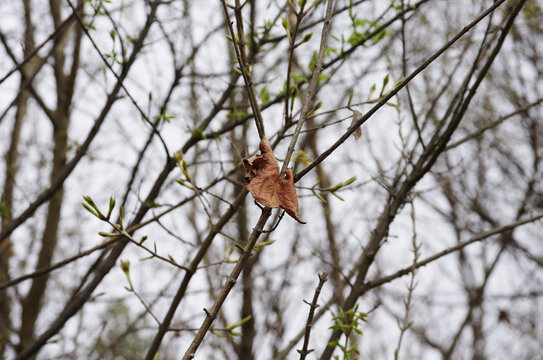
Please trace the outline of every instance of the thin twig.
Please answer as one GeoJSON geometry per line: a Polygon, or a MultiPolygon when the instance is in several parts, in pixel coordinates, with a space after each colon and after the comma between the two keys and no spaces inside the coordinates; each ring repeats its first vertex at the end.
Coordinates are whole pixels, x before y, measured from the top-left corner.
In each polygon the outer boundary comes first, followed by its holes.
{"type": "Polygon", "coordinates": [[[73,157],[67,162],[58,178],[54,179],[49,187],[39,194],[33,202],[17,217],[4,227],[0,234],[0,243],[4,241],[14,230],[32,216],[39,207],[53,196],[63,185],[65,181],[75,168],[83,157],[87,152],[91,144],[98,133],[108,114],[111,108],[118,98],[118,94],[127,75],[143,46],[143,40],[146,37],[154,19],[156,8],[161,2],[157,1],[151,5],[152,10],[134,45],[132,52],[123,69],[113,89],[108,96],[106,102],[93,126],[89,131],[85,140],[77,149],[73,157]]]}
{"type": "Polygon", "coordinates": [[[315,309],[319,307],[317,303],[320,293],[324,284],[327,280],[327,273],[322,273],[318,275],[319,281],[317,288],[315,290],[314,296],[312,302],[307,304],[311,307],[310,308],[306,325],[303,346],[301,350],[297,350],[300,354],[300,360],[304,360],[309,353],[313,351],[312,349],[308,349],[310,334],[313,323],[313,320],[315,309]]]}
{"type": "Polygon", "coordinates": [[[138,299],[143,306],[146,312],[147,313],[153,318],[158,325],[160,325],[160,321],[159,320],[152,311],[150,307],[144,300],[140,294],[135,290],[131,281],[129,281],[129,289],[138,299]]]}
{"type": "MultiPolygon", "coordinates": [[[[459,250],[473,243],[481,241],[490,237],[526,224],[534,222],[543,218],[543,212],[532,217],[503,226],[495,228],[456,245],[415,264],[415,268],[417,269],[441,258],[442,257],[459,250]]],[[[373,288],[377,288],[385,284],[395,280],[410,273],[413,268],[413,264],[390,275],[370,281],[366,283],[360,295],[362,295],[373,288]]],[[[274,360],[283,360],[294,347],[302,337],[305,331],[302,329],[285,348],[280,351],[274,360]]],[[[338,295],[334,294],[318,312],[315,316],[319,320],[331,305],[338,301],[338,295]]],[[[354,275],[354,270],[347,276],[350,277],[354,275]]],[[[530,296],[531,294],[525,295],[530,296]]]]}
{"type": "MultiPolygon", "coordinates": [[[[407,73],[407,61],[408,63],[407,54],[407,48],[405,32],[406,22],[405,13],[406,5],[403,0],[401,0],[401,9],[402,7],[401,16],[401,29],[400,29],[402,49],[402,76],[406,77],[407,73]]],[[[426,148],[422,137],[421,130],[418,117],[416,113],[411,94],[408,83],[405,88],[406,90],[406,94],[410,112],[414,123],[418,138],[418,139],[421,144],[423,149],[426,148]]]]}
{"type": "Polygon", "coordinates": [[[210,231],[194,256],[173,299],[170,304],[168,311],[163,319],[152,343],[147,352],[145,359],[150,360],[154,359],[164,336],[168,330],[176,310],[184,296],[190,281],[197,269],[205,254],[211,245],[215,237],[232,217],[243,203],[248,191],[243,190],[237,197],[230,208],[225,212],[210,231]]]}
{"type": "MultiPolygon", "coordinates": [[[[296,47],[295,41],[299,32],[299,26],[304,16],[304,8],[306,4],[305,0],[300,3],[301,5],[299,11],[295,12],[294,9],[290,9],[296,14],[296,22],[293,33],[287,38],[290,40],[289,47],[289,54],[287,66],[286,83],[284,102],[284,106],[285,126],[287,128],[291,125],[292,121],[292,117],[289,111],[289,100],[291,97],[291,87],[290,89],[291,81],[291,75],[292,69],[294,62],[294,51],[296,47]]],[[[294,98],[292,102],[294,104],[294,98]]]]}
{"type": "Polygon", "coordinates": [[[236,0],[235,10],[234,8],[238,31],[237,37],[236,35],[229,17],[227,6],[225,0],[222,1],[226,22],[228,26],[233,46],[242,76],[244,80],[249,100],[255,119],[255,121],[259,136],[261,138],[266,137],[265,133],[263,119],[256,98],[254,86],[251,73],[248,62],[248,58],[246,54],[244,36],[242,15],[239,0],[236,0]]]}
{"type": "Polygon", "coordinates": [[[116,242],[120,239],[118,238],[113,238],[98,245],[92,248],[79,253],[71,257],[65,259],[50,266],[19,277],[6,282],[0,284],[0,291],[24,281],[30,279],[45,275],[46,274],[64,266],[83,257],[87,256],[95,252],[95,251],[103,249],[116,242]]]}
{"type": "Polygon", "coordinates": [[[414,267],[416,269],[425,266],[434,261],[442,257],[459,250],[469,245],[483,240],[494,235],[509,231],[526,224],[534,222],[543,218],[543,213],[502,226],[490,230],[458,244],[452,247],[446,249],[408,267],[402,269],[390,275],[374,280],[368,282],[361,288],[360,296],[369,290],[380,286],[410,273],[414,267]]]}
{"type": "Polygon", "coordinates": [[[317,90],[319,77],[322,67],[329,31],[331,27],[333,14],[333,7],[334,1],[328,1],[326,15],[321,35],[321,41],[316,63],[315,62],[309,87],[306,93],[306,97],[292,138],[289,144],[288,148],[281,170],[281,174],[287,169],[300,133],[308,112],[309,112],[314,97],[317,90]]]}
{"type": "MultiPolygon", "coordinates": [[[[210,311],[206,311],[206,316],[198,332],[183,357],[183,360],[192,359],[197,350],[216,317],[221,307],[235,283],[250,255],[271,213],[271,209],[264,208],[255,228],[254,228],[247,245],[243,250],[243,252],[231,273],[227,278],[226,283],[210,311]]],[[[291,142],[287,155],[286,162],[282,165],[285,169],[291,156],[304,119],[308,111],[308,104],[311,100],[318,84],[318,77],[322,64],[327,35],[331,24],[332,9],[333,1],[329,1],[327,12],[327,20],[324,24],[318,61],[314,69],[313,75],[307,96],[307,100],[301,115],[297,128],[297,132],[291,142]]],[[[223,0],[223,6],[227,11],[225,2],[223,0]]],[[[233,37],[234,42],[236,42],[235,38],[233,37]]],[[[231,27],[231,22],[228,26],[231,27]]]]}
{"type": "Polygon", "coordinates": [[[449,48],[487,16],[497,9],[506,0],[499,0],[491,6],[475,19],[467,25],[460,31],[449,41],[438,50],[418,67],[408,76],[402,81],[385,96],[359,120],[354,124],[331,146],[317,157],[314,161],[301,171],[295,175],[294,180],[296,182],[302,178],[306,174],[325,159],[349,138],[355,130],[367,121],[378,110],[383,106],[403,88],[419,74],[440,56],[449,48]]]}
{"type": "Polygon", "coordinates": [[[226,279],[226,282],[211,309],[206,311],[206,316],[203,322],[189,347],[183,356],[183,360],[193,359],[196,352],[216,317],[228,295],[235,284],[241,272],[250,256],[255,245],[263,229],[266,222],[271,214],[271,209],[266,207],[262,211],[261,215],[255,227],[252,232],[248,242],[234,268],[230,274],[226,279]]]}
{"type": "Polygon", "coordinates": [[[161,142],[167,157],[170,157],[170,152],[167,146],[165,141],[156,126],[160,120],[153,122],[149,119],[147,115],[139,105],[131,94],[125,86],[123,81],[120,80],[120,76],[113,68],[99,48],[79,15],[71,1],[72,0],[66,0],[72,10],[72,12],[83,31],[91,43],[93,47],[100,57],[105,65],[116,79],[120,81],[121,87],[124,91],[127,96],[145,121],[151,126],[154,132],[157,136],[161,142]]]}
{"type": "MultiPolygon", "coordinates": [[[[55,38],[63,31],[66,26],[72,22],[74,18],[74,14],[73,13],[65,19],[46,39],[29,54],[18,64],[3,77],[0,80],[0,84],[4,82],[7,78],[20,69],[34,57],[41,49],[45,45],[50,41],[55,38]]],[[[77,10],[78,10],[82,7],[78,5],[77,10]]],[[[0,33],[0,36],[3,37],[3,34],[0,33]]]]}
{"type": "Polygon", "coordinates": [[[533,102],[525,105],[510,113],[499,118],[495,121],[483,126],[478,130],[451,144],[446,147],[446,151],[450,150],[473,139],[477,138],[484,134],[486,131],[496,127],[502,123],[506,120],[514,116],[525,112],[531,108],[540,104],[543,103],[543,97],[533,102]]]}
{"type": "Polygon", "coordinates": [[[409,321],[409,315],[412,308],[413,295],[416,285],[415,281],[416,269],[416,264],[420,256],[421,244],[417,242],[417,238],[415,214],[415,208],[413,198],[410,203],[411,207],[411,219],[413,228],[412,243],[414,257],[412,266],[411,267],[411,276],[408,288],[408,293],[407,298],[404,302],[405,310],[404,316],[400,323],[398,319],[398,325],[400,329],[400,333],[397,346],[394,352],[394,359],[399,360],[400,356],[399,355],[402,342],[404,336],[407,330],[411,327],[411,323],[409,321]]]}
{"type": "MultiPolygon", "coordinates": [[[[330,67],[338,61],[344,59],[356,49],[375,38],[381,32],[389,27],[396,21],[400,19],[400,15],[398,15],[393,18],[372,31],[363,39],[348,50],[338,55],[327,63],[322,64],[322,69],[326,69],[330,67]]],[[[206,138],[212,138],[218,135],[221,135],[233,129],[239,125],[244,123],[255,115],[249,114],[235,121],[228,123],[218,131],[211,131],[205,134],[206,138]]],[[[281,92],[276,97],[265,104],[262,105],[262,110],[266,109],[284,100],[285,93],[281,92]]],[[[414,3],[414,8],[405,9],[406,13],[414,10],[424,3],[428,2],[430,0],[422,0],[415,4],[414,3]]],[[[264,36],[262,36],[260,44],[267,43],[264,36]]],[[[301,81],[295,85],[299,87],[304,83],[301,81]]],[[[323,21],[322,19],[314,23],[312,26],[323,21]]],[[[302,31],[306,30],[309,26],[305,26],[302,31]]],[[[338,14],[340,11],[335,11],[334,15],[338,14]]],[[[233,75],[240,75],[236,71],[233,75]]],[[[279,38],[283,40],[284,36],[279,38]]],[[[347,7],[341,11],[343,11],[349,7],[347,7]]],[[[287,130],[284,129],[283,132],[287,130]]]]}

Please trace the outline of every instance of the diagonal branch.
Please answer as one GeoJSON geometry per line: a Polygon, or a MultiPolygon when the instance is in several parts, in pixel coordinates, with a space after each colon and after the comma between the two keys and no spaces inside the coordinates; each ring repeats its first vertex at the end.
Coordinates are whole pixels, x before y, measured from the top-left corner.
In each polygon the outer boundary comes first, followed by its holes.
{"type": "Polygon", "coordinates": [[[252,251],[261,233],[263,232],[264,226],[271,214],[271,209],[266,207],[262,211],[261,215],[250,237],[248,242],[234,268],[230,274],[226,279],[226,282],[213,306],[209,311],[204,309],[206,316],[191,344],[183,356],[183,360],[193,359],[196,352],[219,312],[223,304],[237,280],[241,272],[252,253],[252,251]]]}
{"type": "Polygon", "coordinates": [[[174,315],[180,303],[184,296],[190,282],[204,256],[211,245],[215,237],[234,215],[243,203],[248,192],[244,189],[238,196],[231,206],[212,228],[211,230],[201,245],[189,266],[178,289],[176,294],[172,301],[165,317],[161,323],[153,341],[147,352],[145,359],[150,360],[154,359],[158,351],[163,338],[169,328],[174,315]]]}
{"type": "Polygon", "coordinates": [[[265,133],[263,120],[258,103],[257,103],[253,81],[247,54],[246,53],[244,35],[242,13],[241,14],[242,7],[239,2],[239,0],[236,0],[236,4],[234,8],[238,32],[237,37],[236,35],[229,17],[227,6],[225,0],[220,0],[223,6],[226,22],[228,26],[233,46],[242,76],[244,80],[245,86],[250,104],[255,118],[255,121],[259,136],[261,139],[266,136],[265,133]]]}
{"type": "Polygon", "coordinates": [[[306,93],[306,97],[293,135],[288,147],[288,148],[281,170],[281,174],[287,169],[300,133],[303,125],[305,121],[318,87],[318,81],[323,65],[324,54],[326,47],[329,31],[331,27],[333,14],[333,7],[334,1],[328,1],[326,15],[322,30],[320,46],[316,63],[313,68],[309,87],[306,93]]]}
{"type": "MultiPolygon", "coordinates": [[[[352,290],[342,307],[349,309],[353,307],[361,294],[360,290],[364,285],[364,280],[375,258],[384,238],[388,235],[389,228],[409,193],[419,181],[431,168],[444,149],[465,114],[474,95],[489,71],[490,67],[498,54],[517,16],[525,1],[519,1],[511,11],[504,15],[507,21],[495,45],[478,74],[467,95],[455,107],[452,117],[445,131],[441,134],[436,133],[431,141],[414,166],[412,171],[400,185],[397,192],[391,193],[374,229],[368,243],[363,252],[357,277],[352,290]]],[[[332,356],[333,348],[327,347],[321,356],[321,360],[327,360],[332,356]]],[[[335,331],[331,334],[329,342],[338,340],[341,335],[340,331],[335,331]]],[[[483,13],[489,14],[488,10],[483,13]]],[[[480,15],[478,19],[482,20],[480,15]]],[[[352,127],[350,131],[354,131],[352,127]]]]}
{"type": "Polygon", "coordinates": [[[354,124],[331,146],[317,157],[311,164],[295,175],[295,183],[299,180],[306,174],[325,159],[349,138],[355,130],[359,128],[363,124],[403,88],[455,43],[464,35],[472,29],[487,16],[497,9],[506,0],[500,0],[496,2],[459,32],[449,41],[438,50],[418,67],[408,76],[395,87],[372,108],[354,124]]]}
{"type": "Polygon", "coordinates": [[[324,284],[327,280],[327,273],[323,273],[318,275],[319,281],[317,288],[315,290],[314,296],[312,302],[307,304],[310,306],[310,309],[306,325],[303,345],[301,350],[297,350],[300,354],[300,360],[304,360],[309,353],[314,350],[308,350],[309,339],[311,330],[313,324],[313,320],[315,309],[319,307],[317,303],[320,293],[324,284]]]}
{"type": "Polygon", "coordinates": [[[6,226],[0,233],[0,244],[19,226],[32,216],[37,209],[44,203],[50,199],[62,186],[86,153],[101,127],[115,102],[119,98],[117,96],[128,73],[143,46],[143,41],[147,34],[152,24],[156,9],[160,1],[155,1],[152,5],[152,10],[146,23],[134,45],[133,50],[122,71],[115,86],[109,95],[101,112],[82,145],[78,148],[74,156],[66,165],[57,179],[54,180],[48,189],[44,190],[26,209],[26,210],[6,226]]]}
{"type": "MultiPolygon", "coordinates": [[[[23,66],[34,58],[41,49],[44,46],[50,41],[58,36],[74,19],[73,14],[69,15],[48,37],[29,54],[18,64],[3,77],[0,80],[0,84],[2,83],[14,73],[22,68],[23,66]]],[[[4,36],[0,31],[0,37],[4,38],[4,36]]]]}
{"type": "MultiPolygon", "coordinates": [[[[239,275],[247,262],[260,235],[263,231],[264,226],[271,215],[271,209],[264,208],[258,221],[249,238],[249,240],[234,268],[228,277],[226,282],[222,289],[211,310],[205,310],[206,316],[203,322],[191,344],[183,356],[184,360],[192,359],[216,317],[226,299],[236,282],[239,275]]],[[[301,115],[297,128],[297,135],[293,137],[283,167],[288,166],[289,159],[292,155],[293,148],[308,110],[308,105],[315,93],[324,55],[324,49],[326,45],[326,39],[331,23],[332,9],[333,1],[329,1],[327,11],[327,20],[324,25],[319,53],[319,60],[314,69],[312,80],[308,91],[306,104],[304,104],[304,110],[301,115]]]]}

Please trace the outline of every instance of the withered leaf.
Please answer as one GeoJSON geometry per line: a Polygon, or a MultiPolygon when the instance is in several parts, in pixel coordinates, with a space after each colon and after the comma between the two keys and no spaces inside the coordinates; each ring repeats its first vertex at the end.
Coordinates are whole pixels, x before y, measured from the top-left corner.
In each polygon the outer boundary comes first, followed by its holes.
{"type": "Polygon", "coordinates": [[[259,148],[262,154],[250,159],[244,159],[243,162],[246,174],[245,177],[245,186],[251,193],[256,200],[263,205],[272,208],[278,207],[280,204],[276,189],[276,182],[279,175],[279,167],[269,142],[266,138],[262,138],[259,148]]]}
{"type": "Polygon", "coordinates": [[[280,175],[278,163],[274,156],[270,143],[266,138],[262,138],[259,147],[261,154],[249,159],[243,159],[243,163],[245,170],[245,186],[256,200],[264,206],[272,208],[280,207],[300,223],[305,223],[300,220],[298,202],[293,175],[291,169],[286,170],[280,175]]]}
{"type": "MultiPolygon", "coordinates": [[[[350,127],[353,127],[362,117],[362,113],[356,110],[352,110],[353,114],[353,119],[351,124],[350,127]]],[[[362,133],[362,131],[360,127],[359,127],[353,132],[353,136],[355,137],[355,140],[357,140],[361,137],[362,133]]]]}

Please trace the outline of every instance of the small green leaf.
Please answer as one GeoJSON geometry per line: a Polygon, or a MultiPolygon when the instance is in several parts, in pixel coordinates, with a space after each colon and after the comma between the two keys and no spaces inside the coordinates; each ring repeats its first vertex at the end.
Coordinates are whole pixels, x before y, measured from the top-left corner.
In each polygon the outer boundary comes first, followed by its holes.
{"type": "Polygon", "coordinates": [[[329,77],[329,75],[324,73],[320,73],[318,77],[318,82],[319,84],[323,81],[327,80],[329,77]]]}
{"type": "Polygon", "coordinates": [[[83,26],[88,29],[96,30],[96,28],[91,24],[85,21],[82,21],[83,26]]]}
{"type": "Polygon", "coordinates": [[[322,105],[322,101],[319,101],[307,114],[308,117],[314,114],[322,105]]]}
{"type": "Polygon", "coordinates": [[[368,96],[368,99],[370,99],[375,91],[376,89],[376,85],[374,82],[370,88],[368,96]]]}
{"type": "Polygon", "coordinates": [[[309,153],[305,151],[301,150],[297,150],[299,151],[293,156],[292,161],[293,162],[300,162],[306,166],[312,162],[311,158],[308,155],[309,153]]]}
{"type": "Polygon", "coordinates": [[[153,201],[146,201],[142,204],[145,206],[151,208],[157,208],[163,205],[157,203],[153,201]]]}
{"type": "MultiPolygon", "coordinates": [[[[291,90],[291,98],[292,104],[294,103],[294,99],[298,96],[298,86],[294,85],[292,89],[291,90]]],[[[292,108],[292,105],[291,106],[292,108]]]]}
{"type": "Polygon", "coordinates": [[[387,74],[383,80],[382,87],[379,97],[382,97],[384,93],[386,87],[389,81],[389,74],[387,74]]]}
{"type": "Polygon", "coordinates": [[[355,46],[360,43],[361,43],[366,40],[367,40],[367,36],[365,34],[354,31],[351,35],[347,41],[351,46],[355,46]]]}
{"type": "Polygon", "coordinates": [[[99,218],[99,216],[89,205],[85,203],[81,203],[82,206],[89,212],[94,216],[99,218]]]}
{"type": "MultiPolygon", "coordinates": [[[[273,244],[276,241],[274,240],[267,240],[256,244],[254,247],[254,249],[260,249],[273,244]]],[[[233,251],[233,248],[232,249],[233,251]]]]}
{"type": "Polygon", "coordinates": [[[200,128],[198,128],[191,131],[190,131],[193,137],[197,139],[206,139],[206,135],[204,133],[204,129],[200,128]]]}
{"type": "Polygon", "coordinates": [[[372,37],[372,41],[374,45],[375,44],[379,42],[381,40],[387,36],[391,35],[390,34],[387,30],[384,30],[380,31],[372,37]]]}
{"type": "Polygon", "coordinates": [[[180,150],[174,153],[174,157],[178,162],[183,160],[183,157],[184,155],[182,150],[180,150]]]}
{"type": "MultiPolygon", "coordinates": [[[[244,117],[248,115],[246,112],[240,111],[234,106],[232,111],[228,114],[227,113],[227,118],[234,118],[236,119],[244,117]]],[[[267,91],[266,92],[267,94],[267,91]]]]}
{"type": "Polygon", "coordinates": [[[347,186],[351,184],[352,183],[357,180],[357,177],[355,176],[353,177],[352,177],[344,182],[343,185],[343,186],[347,186]]]}
{"type": "Polygon", "coordinates": [[[296,83],[301,83],[299,84],[307,83],[308,81],[308,80],[304,75],[300,75],[293,73],[292,74],[292,78],[295,82],[296,83]]]}
{"type": "Polygon", "coordinates": [[[260,91],[260,92],[259,96],[262,102],[262,104],[266,104],[270,101],[270,97],[269,95],[266,87],[263,87],[260,91]]]}
{"type": "Polygon", "coordinates": [[[354,89],[350,89],[352,90],[350,91],[348,100],[347,107],[350,108],[353,96],[354,96],[354,89]]]}
{"type": "Polygon", "coordinates": [[[94,202],[90,196],[83,196],[83,198],[88,204],[94,208],[96,208],[96,206],[94,202]]]}
{"type": "Polygon", "coordinates": [[[308,67],[309,71],[313,71],[313,69],[317,61],[317,53],[318,52],[314,51],[310,59],[308,67]]]}
{"type": "Polygon", "coordinates": [[[115,199],[112,197],[110,197],[109,207],[107,216],[106,217],[107,220],[109,220],[111,216],[111,214],[115,206],[115,199]]]}
{"type": "Polygon", "coordinates": [[[175,181],[182,186],[187,188],[191,190],[193,190],[193,187],[189,185],[186,184],[186,180],[182,179],[176,179],[175,181]]]}
{"type": "Polygon", "coordinates": [[[166,113],[166,109],[164,109],[161,114],[157,115],[156,114],[153,118],[156,120],[161,120],[169,123],[171,119],[173,119],[176,117],[173,115],[169,115],[166,113]]]}
{"type": "Polygon", "coordinates": [[[226,338],[226,336],[217,331],[213,330],[211,330],[211,333],[218,337],[222,338],[226,338]]]}
{"type": "Polygon", "coordinates": [[[225,329],[226,331],[230,331],[236,328],[241,326],[251,319],[251,317],[253,316],[249,315],[237,322],[227,326],[225,329]]]}
{"type": "Polygon", "coordinates": [[[121,265],[120,263],[121,268],[125,275],[127,279],[130,286],[130,287],[131,288],[126,290],[132,291],[133,287],[130,276],[130,262],[121,260],[121,265]]]}
{"type": "Polygon", "coordinates": [[[295,46],[296,47],[297,47],[309,41],[312,37],[313,33],[309,33],[305,35],[302,39],[302,40],[298,42],[295,46]]]}
{"type": "Polygon", "coordinates": [[[290,33],[290,25],[288,20],[287,17],[283,17],[282,21],[282,25],[286,32],[286,34],[290,45],[292,42],[292,41],[290,33]]]}
{"type": "Polygon", "coordinates": [[[118,233],[99,232],[98,234],[103,237],[117,237],[121,235],[118,233]]]}
{"type": "Polygon", "coordinates": [[[191,177],[189,172],[188,171],[188,166],[185,160],[183,160],[182,163],[182,171],[184,175],[188,181],[191,181],[191,177]]]}
{"type": "Polygon", "coordinates": [[[318,199],[324,203],[327,203],[327,201],[319,194],[315,191],[314,190],[312,191],[313,193],[318,199]]]}
{"type": "Polygon", "coordinates": [[[125,261],[121,260],[120,265],[122,270],[125,274],[129,274],[130,268],[130,263],[129,261],[125,261]]]}
{"type": "Polygon", "coordinates": [[[332,195],[333,195],[339,199],[339,200],[344,201],[346,200],[344,199],[333,191],[332,190],[332,195]]]}
{"type": "Polygon", "coordinates": [[[123,227],[123,222],[124,210],[124,206],[121,204],[119,208],[119,228],[122,229],[123,227]]]}

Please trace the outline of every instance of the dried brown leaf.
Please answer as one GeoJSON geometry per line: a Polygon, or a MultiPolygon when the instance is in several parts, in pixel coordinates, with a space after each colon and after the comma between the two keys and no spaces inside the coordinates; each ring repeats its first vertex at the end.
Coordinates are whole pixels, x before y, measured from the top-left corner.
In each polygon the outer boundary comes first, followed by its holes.
{"type": "Polygon", "coordinates": [[[280,175],[276,187],[281,209],[282,207],[289,215],[301,223],[305,223],[300,219],[299,214],[298,200],[294,183],[294,178],[291,169],[286,169],[281,176],[280,175]]]}
{"type": "Polygon", "coordinates": [[[273,154],[269,141],[263,137],[259,147],[262,154],[250,159],[244,159],[243,162],[246,173],[245,178],[245,186],[251,193],[256,200],[263,205],[272,208],[278,207],[280,204],[275,187],[276,180],[279,175],[279,166],[273,154]]]}
{"type": "Polygon", "coordinates": [[[264,206],[272,208],[280,207],[300,223],[305,223],[300,220],[299,215],[298,200],[294,183],[293,175],[291,169],[287,169],[282,175],[279,172],[279,167],[277,161],[274,156],[270,143],[266,138],[262,138],[259,148],[262,154],[249,159],[244,159],[243,163],[245,170],[245,186],[256,200],[264,206]]]}

